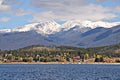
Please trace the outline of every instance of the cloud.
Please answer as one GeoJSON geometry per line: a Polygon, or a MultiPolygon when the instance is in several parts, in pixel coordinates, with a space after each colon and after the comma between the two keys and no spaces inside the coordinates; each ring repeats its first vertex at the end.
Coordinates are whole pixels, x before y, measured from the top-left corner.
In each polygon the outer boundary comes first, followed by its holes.
{"type": "Polygon", "coordinates": [[[109,0],[95,0],[98,2],[107,2],[109,0]]]}
{"type": "Polygon", "coordinates": [[[25,11],[24,9],[20,8],[16,10],[15,10],[9,13],[14,14],[17,16],[22,16],[32,13],[29,11],[25,11]]]}
{"type": "Polygon", "coordinates": [[[33,15],[33,19],[28,21],[31,22],[37,22],[49,20],[54,20],[55,17],[54,12],[53,14],[50,10],[49,12],[39,12],[41,13],[35,12],[30,12],[31,15],[33,15]]]}
{"type": "Polygon", "coordinates": [[[0,17],[0,22],[6,22],[10,20],[10,18],[6,17],[2,17],[1,19],[0,17]]]}
{"type": "Polygon", "coordinates": [[[35,8],[32,9],[39,9],[41,10],[41,9],[44,11],[39,11],[33,10],[31,9],[31,12],[29,8],[29,10],[28,12],[26,9],[22,8],[19,6],[25,4],[23,3],[19,0],[0,0],[0,13],[4,13],[11,14],[18,16],[23,16],[29,14],[31,14],[33,17],[34,18],[28,21],[33,22],[39,22],[45,20],[51,20],[51,19],[59,21],[75,20],[89,20],[93,21],[108,20],[116,18],[120,12],[120,8],[119,6],[109,7],[110,6],[106,7],[105,7],[100,4],[105,2],[105,3],[109,1],[113,2],[120,1],[118,0],[31,0],[31,2],[30,4],[28,3],[30,6],[30,8],[33,7],[35,8]],[[16,7],[12,5],[16,5],[20,7],[18,7],[16,9],[16,7]]]}
{"type": "Polygon", "coordinates": [[[116,6],[114,10],[114,11],[119,12],[120,12],[120,6],[116,6]]]}
{"type": "MultiPolygon", "coordinates": [[[[120,1],[120,0],[97,0],[95,1],[101,3],[107,2],[106,3],[108,2],[117,3],[119,3],[120,1]]],[[[92,0],[94,1],[96,0],[94,0],[92,0]]]]}
{"type": "Polygon", "coordinates": [[[1,0],[3,5],[19,5],[24,4],[19,0],[1,0]]]}
{"type": "Polygon", "coordinates": [[[0,11],[6,11],[10,9],[11,7],[9,5],[5,5],[3,4],[3,0],[0,0],[0,11]]]}
{"type": "MultiPolygon", "coordinates": [[[[104,7],[100,5],[96,4],[89,3],[90,1],[94,1],[95,2],[97,1],[96,0],[52,0],[53,1],[49,0],[36,0],[38,1],[32,0],[31,5],[34,7],[45,10],[45,12],[35,14],[34,12],[33,16],[33,20],[35,21],[39,20],[38,21],[43,18],[43,19],[45,18],[49,18],[47,19],[51,18],[55,20],[58,20],[65,21],[73,19],[86,20],[98,21],[101,20],[107,20],[112,19],[117,17],[118,16],[114,13],[112,13],[113,9],[112,11],[113,8],[109,7],[104,7]]],[[[97,0],[98,1],[96,2],[101,2],[108,1],[106,0],[97,0]]]]}
{"type": "Polygon", "coordinates": [[[22,4],[22,2],[18,0],[0,0],[0,11],[6,11],[11,9],[13,5],[17,5],[20,4],[18,5],[22,4]]]}
{"type": "Polygon", "coordinates": [[[24,13],[28,13],[27,12],[20,8],[17,8],[13,5],[15,5],[19,6],[23,4],[20,0],[0,0],[0,14],[3,13],[12,14],[16,14],[14,15],[21,16],[26,14],[24,13]]]}

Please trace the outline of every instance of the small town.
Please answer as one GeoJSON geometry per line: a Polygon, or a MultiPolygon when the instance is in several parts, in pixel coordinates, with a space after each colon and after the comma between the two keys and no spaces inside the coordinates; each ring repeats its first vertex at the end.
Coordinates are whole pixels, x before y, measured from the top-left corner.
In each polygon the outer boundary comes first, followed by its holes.
{"type": "Polygon", "coordinates": [[[10,50],[0,51],[0,63],[12,63],[16,62],[18,63],[22,62],[26,63],[24,62],[34,63],[38,62],[49,63],[55,62],[57,63],[72,64],[84,63],[88,64],[97,63],[120,63],[120,59],[119,56],[120,56],[119,54],[120,50],[117,50],[116,53],[112,54],[106,54],[98,53],[90,52],[88,49],[88,51],[84,49],[85,50],[79,49],[81,50],[77,49],[78,50],[71,49],[67,49],[67,47],[65,51],[65,49],[56,48],[52,49],[54,48],[39,47],[36,47],[32,48],[25,49],[15,50],[10,50]]]}

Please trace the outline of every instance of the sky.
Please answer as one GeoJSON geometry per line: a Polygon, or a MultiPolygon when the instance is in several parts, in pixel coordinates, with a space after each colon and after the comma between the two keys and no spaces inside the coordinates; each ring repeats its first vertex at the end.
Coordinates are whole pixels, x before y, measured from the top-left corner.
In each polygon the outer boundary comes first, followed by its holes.
{"type": "Polygon", "coordinates": [[[0,29],[15,28],[15,27],[24,26],[24,25],[36,22],[46,21],[50,20],[54,20],[59,23],[61,24],[67,21],[72,20],[82,20],[99,21],[115,22],[119,22],[120,20],[120,0],[0,0],[0,29]]]}

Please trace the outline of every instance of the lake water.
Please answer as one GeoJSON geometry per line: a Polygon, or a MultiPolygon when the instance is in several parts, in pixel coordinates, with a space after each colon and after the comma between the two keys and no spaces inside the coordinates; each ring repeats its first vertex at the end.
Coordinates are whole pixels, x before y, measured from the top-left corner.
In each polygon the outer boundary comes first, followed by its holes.
{"type": "Polygon", "coordinates": [[[16,64],[15,66],[15,64],[11,65],[2,65],[4,64],[0,65],[0,80],[120,80],[120,65],[96,65],[80,64],[76,65],[72,64],[64,65],[57,64],[51,65],[29,65],[31,64],[25,65],[20,65],[16,64]]]}

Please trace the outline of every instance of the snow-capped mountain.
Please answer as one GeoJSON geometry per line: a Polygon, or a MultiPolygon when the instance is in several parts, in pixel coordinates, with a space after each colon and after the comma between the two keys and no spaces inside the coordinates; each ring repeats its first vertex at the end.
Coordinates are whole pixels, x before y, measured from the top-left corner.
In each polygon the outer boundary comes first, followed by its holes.
{"type": "Polygon", "coordinates": [[[14,32],[24,32],[34,30],[39,33],[42,34],[52,34],[60,31],[60,25],[58,24],[54,21],[45,21],[47,22],[42,22],[30,24],[26,25],[22,27],[17,28],[12,30],[14,32]]]}
{"type": "Polygon", "coordinates": [[[76,30],[82,32],[86,32],[88,29],[85,28],[89,28],[93,29],[97,27],[111,28],[112,27],[120,24],[120,22],[115,22],[109,23],[111,22],[107,22],[97,21],[99,22],[86,21],[74,20],[68,21],[61,25],[52,20],[53,21],[47,21],[36,23],[34,23],[23,26],[13,29],[1,29],[0,32],[1,33],[17,32],[25,32],[34,30],[35,31],[40,34],[44,34],[48,35],[57,33],[61,31],[61,30],[63,31],[67,31],[74,28],[74,30],[76,30]]]}
{"type": "Polygon", "coordinates": [[[70,20],[72,21],[67,21],[66,23],[62,25],[63,29],[64,27],[66,31],[67,30],[77,25],[78,26],[80,26],[80,28],[87,27],[89,27],[93,29],[97,27],[111,28],[112,27],[118,25],[120,25],[120,22],[107,22],[99,21],[95,22],[89,21],[85,20],[87,21],[74,20],[70,20]]]}
{"type": "Polygon", "coordinates": [[[11,29],[2,29],[1,28],[0,33],[4,33],[15,32],[24,32],[31,31],[35,31],[40,34],[53,34],[60,31],[61,30],[61,26],[60,28],[61,24],[60,26],[59,24],[54,21],[48,21],[44,22],[34,23],[23,26],[17,28],[11,29]]]}
{"type": "Polygon", "coordinates": [[[49,21],[36,23],[30,24],[20,27],[12,29],[1,29],[0,32],[0,49],[4,50],[7,49],[16,49],[21,48],[26,46],[35,45],[46,45],[44,46],[55,45],[57,46],[62,45],[72,46],[85,47],[95,47],[109,45],[113,44],[120,43],[120,22],[111,22],[113,23],[108,22],[104,22],[100,21],[96,22],[89,21],[71,20],[72,21],[68,21],[61,25],[57,23],[54,21],[49,21]]]}

